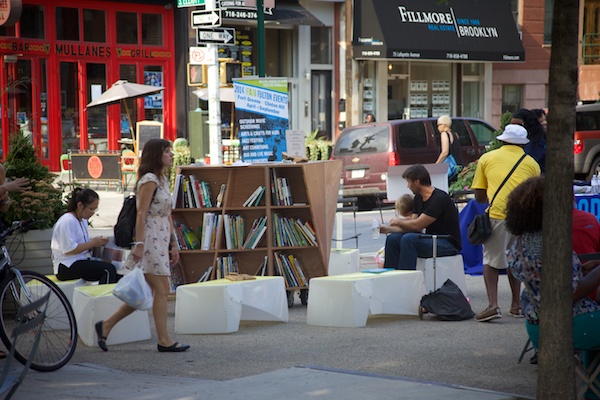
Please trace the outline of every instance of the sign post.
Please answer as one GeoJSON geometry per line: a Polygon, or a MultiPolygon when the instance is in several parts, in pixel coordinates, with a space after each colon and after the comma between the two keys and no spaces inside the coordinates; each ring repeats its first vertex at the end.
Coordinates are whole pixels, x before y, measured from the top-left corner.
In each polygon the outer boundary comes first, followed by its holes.
{"type": "MultiPolygon", "coordinates": [[[[218,46],[209,42],[206,47],[209,54],[212,54],[215,60],[213,63],[208,65],[208,103],[209,113],[208,113],[210,160],[210,164],[214,165],[222,163],[222,148],[221,125],[220,100],[220,86],[218,56],[218,46]]],[[[220,10],[218,10],[218,25],[211,13],[215,11],[216,7],[216,0],[205,0],[206,9],[208,18],[214,26],[220,26],[220,10]]],[[[192,12],[192,23],[194,19],[194,12],[192,12]]],[[[205,19],[201,18],[202,22],[205,19]]]]}

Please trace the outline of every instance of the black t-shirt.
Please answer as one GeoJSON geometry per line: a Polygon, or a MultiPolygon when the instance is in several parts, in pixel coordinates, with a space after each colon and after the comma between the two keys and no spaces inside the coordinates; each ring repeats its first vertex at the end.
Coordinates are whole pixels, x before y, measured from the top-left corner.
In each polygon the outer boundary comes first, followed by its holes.
{"type": "MultiPolygon", "coordinates": [[[[450,152],[454,157],[458,165],[463,165],[461,151],[461,146],[459,136],[457,133],[451,131],[447,131],[446,133],[451,134],[454,138],[454,142],[450,143],[450,152]]],[[[447,139],[450,140],[450,138],[447,139]]]]}
{"type": "Polygon", "coordinates": [[[436,188],[428,200],[425,202],[420,194],[415,195],[414,202],[413,213],[419,215],[423,213],[431,217],[437,219],[426,228],[426,234],[443,234],[453,236],[450,240],[457,250],[460,251],[462,247],[461,235],[460,230],[458,212],[451,197],[443,191],[436,188]]]}

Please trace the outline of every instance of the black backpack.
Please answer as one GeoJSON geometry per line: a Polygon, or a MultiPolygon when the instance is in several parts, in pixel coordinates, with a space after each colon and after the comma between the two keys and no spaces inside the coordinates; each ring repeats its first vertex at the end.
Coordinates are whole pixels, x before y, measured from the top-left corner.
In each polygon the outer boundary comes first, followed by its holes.
{"type": "Polygon", "coordinates": [[[114,234],[115,244],[120,247],[127,248],[131,248],[131,244],[134,240],[137,210],[136,203],[136,195],[131,195],[124,199],[124,202],[116,223],[114,227],[114,234]]]}

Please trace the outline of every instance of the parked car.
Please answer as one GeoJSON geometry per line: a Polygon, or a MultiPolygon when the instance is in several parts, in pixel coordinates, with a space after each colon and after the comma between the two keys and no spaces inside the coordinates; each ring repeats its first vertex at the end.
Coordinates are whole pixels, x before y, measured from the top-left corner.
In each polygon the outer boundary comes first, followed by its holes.
{"type": "MultiPolygon", "coordinates": [[[[394,120],[359,125],[346,128],[336,140],[331,159],[343,161],[343,197],[358,197],[360,209],[369,209],[374,207],[377,196],[386,198],[386,185],[388,166],[435,163],[440,153],[440,142],[437,127],[437,118],[424,118],[426,119],[394,120]]],[[[465,165],[479,158],[485,151],[485,146],[495,138],[495,129],[481,119],[452,117],[452,130],[458,133],[461,145],[463,165],[465,165]]]]}
{"type": "Polygon", "coordinates": [[[600,172],[600,103],[582,105],[576,106],[576,130],[574,134],[574,172],[576,178],[587,180],[591,180],[592,176],[600,172]]]}

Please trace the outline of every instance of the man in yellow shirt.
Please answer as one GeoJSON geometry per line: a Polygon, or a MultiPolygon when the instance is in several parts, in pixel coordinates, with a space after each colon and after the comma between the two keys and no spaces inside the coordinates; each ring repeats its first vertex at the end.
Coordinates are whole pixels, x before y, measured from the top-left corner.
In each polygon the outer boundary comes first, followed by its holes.
{"type": "MultiPolygon", "coordinates": [[[[514,238],[505,228],[506,208],[507,198],[511,191],[522,182],[531,177],[539,176],[541,172],[539,165],[532,157],[526,155],[503,186],[497,191],[504,180],[524,153],[523,147],[529,142],[527,131],[523,126],[515,124],[508,124],[505,128],[503,133],[496,138],[504,143],[500,148],[484,154],[479,159],[471,188],[475,190],[475,199],[481,203],[488,203],[496,196],[489,211],[490,218],[493,230],[491,235],[483,245],[483,275],[489,302],[488,307],[475,317],[476,321],[483,322],[501,318],[501,312],[498,306],[498,286],[499,270],[504,270],[508,268],[505,252],[513,242],[514,238]]],[[[509,271],[507,274],[512,294],[512,300],[509,314],[514,317],[520,318],[524,316],[520,304],[520,283],[509,271]]]]}

